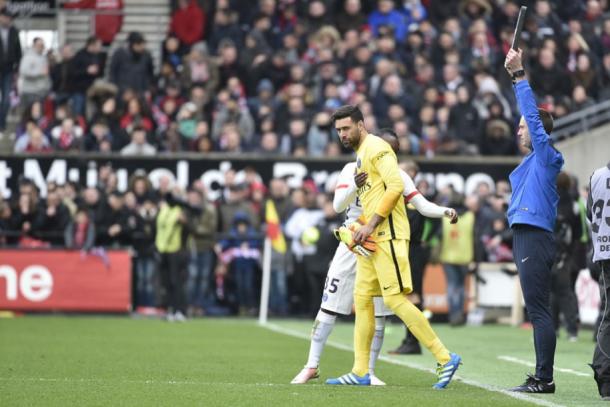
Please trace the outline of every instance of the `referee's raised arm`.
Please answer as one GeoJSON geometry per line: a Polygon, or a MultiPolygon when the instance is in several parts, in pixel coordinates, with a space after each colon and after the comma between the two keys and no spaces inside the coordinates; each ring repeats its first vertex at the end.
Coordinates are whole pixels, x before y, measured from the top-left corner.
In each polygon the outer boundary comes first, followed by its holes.
{"type": "Polygon", "coordinates": [[[547,165],[554,164],[562,166],[563,162],[556,149],[552,147],[550,135],[553,129],[553,120],[551,114],[547,111],[543,109],[539,109],[536,104],[536,98],[526,78],[522,60],[522,50],[516,51],[511,49],[507,55],[506,60],[505,67],[511,76],[518,106],[528,130],[530,138],[531,148],[536,154],[536,159],[547,165]]]}

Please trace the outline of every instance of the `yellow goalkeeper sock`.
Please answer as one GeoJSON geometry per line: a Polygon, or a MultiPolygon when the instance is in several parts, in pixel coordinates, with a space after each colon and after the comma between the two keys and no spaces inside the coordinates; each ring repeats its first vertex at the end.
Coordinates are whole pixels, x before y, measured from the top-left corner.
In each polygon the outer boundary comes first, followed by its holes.
{"type": "Polygon", "coordinates": [[[354,366],[352,372],[359,376],[363,376],[368,372],[370,355],[370,349],[375,329],[375,323],[373,297],[355,294],[354,300],[356,315],[355,319],[354,338],[354,349],[355,355],[354,366]]]}
{"type": "Polygon", "coordinates": [[[439,363],[445,365],[450,359],[449,352],[437,336],[426,318],[420,310],[414,305],[402,294],[384,296],[384,303],[406,324],[408,328],[418,340],[422,344],[431,352],[439,363]]]}

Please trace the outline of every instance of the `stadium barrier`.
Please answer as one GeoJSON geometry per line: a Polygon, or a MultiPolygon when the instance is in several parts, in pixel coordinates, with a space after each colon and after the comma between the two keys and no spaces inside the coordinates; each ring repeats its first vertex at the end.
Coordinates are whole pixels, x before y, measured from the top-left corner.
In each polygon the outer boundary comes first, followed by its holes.
{"type": "Polygon", "coordinates": [[[56,250],[0,249],[0,309],[16,311],[34,311],[101,312],[124,313],[131,311],[131,258],[128,250],[94,250],[89,253],[65,250],[56,250]]]}

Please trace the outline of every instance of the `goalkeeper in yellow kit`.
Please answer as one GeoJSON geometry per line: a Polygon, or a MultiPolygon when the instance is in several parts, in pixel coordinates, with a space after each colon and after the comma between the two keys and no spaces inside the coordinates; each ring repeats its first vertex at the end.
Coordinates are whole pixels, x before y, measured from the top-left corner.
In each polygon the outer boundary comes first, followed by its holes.
{"type": "Polygon", "coordinates": [[[345,385],[370,385],[368,367],[370,347],[374,331],[374,318],[373,297],[383,295],[384,302],[407,326],[416,337],[437,359],[438,382],[432,387],[442,390],[449,384],[461,361],[460,355],[449,352],[432,329],[428,321],[419,309],[409,302],[406,296],[412,289],[408,252],[410,233],[405,207],[401,199],[404,185],[400,175],[396,156],[390,145],[377,136],[368,133],[364,126],[363,114],[358,107],[348,105],[340,108],[333,114],[332,120],[343,144],[354,149],[357,155],[356,172],[367,174],[366,182],[358,189],[357,194],[361,202],[366,223],[354,232],[353,238],[356,244],[371,238],[376,241],[376,250],[369,256],[358,256],[354,300],[356,314],[354,336],[355,361],[353,371],[338,378],[327,380],[326,384],[345,385]]]}

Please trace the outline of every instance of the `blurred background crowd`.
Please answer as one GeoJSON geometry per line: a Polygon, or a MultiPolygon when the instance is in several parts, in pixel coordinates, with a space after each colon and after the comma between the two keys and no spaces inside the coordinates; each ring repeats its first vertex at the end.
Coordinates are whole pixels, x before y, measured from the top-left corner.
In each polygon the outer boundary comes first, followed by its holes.
{"type": "Polygon", "coordinates": [[[148,44],[141,32],[130,33],[125,44],[108,56],[105,51],[115,38],[109,15],[81,50],[64,43],[58,50],[49,49],[42,39],[36,39],[22,51],[10,14],[5,7],[0,17],[3,39],[1,130],[10,104],[19,108],[20,116],[14,147],[15,152],[77,151],[148,155],[158,152],[250,152],[302,156],[330,156],[348,153],[335,138],[329,121],[330,113],[342,104],[358,104],[364,112],[369,130],[390,127],[399,135],[403,154],[518,155],[514,126],[518,115],[509,79],[502,68],[503,58],[509,47],[520,2],[530,6],[522,46],[526,50],[528,74],[541,104],[558,118],[610,96],[610,24],[607,1],[592,0],[530,1],[500,0],[312,0],[221,0],[215,1],[177,0],[163,44],[148,44]],[[162,47],[162,59],[156,70],[147,47],[162,47]]]}

